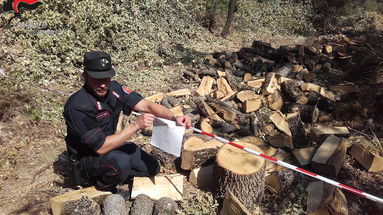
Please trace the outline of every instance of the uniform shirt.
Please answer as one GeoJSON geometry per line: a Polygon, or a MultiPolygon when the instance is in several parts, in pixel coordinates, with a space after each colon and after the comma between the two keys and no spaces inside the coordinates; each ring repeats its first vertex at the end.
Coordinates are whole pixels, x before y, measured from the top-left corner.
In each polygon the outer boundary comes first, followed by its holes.
{"type": "Polygon", "coordinates": [[[67,144],[76,150],[77,150],[79,158],[86,156],[97,156],[96,151],[102,146],[105,141],[106,137],[115,133],[119,115],[122,110],[125,115],[130,114],[134,106],[144,98],[141,95],[135,92],[131,92],[129,89],[115,81],[111,81],[111,82],[107,96],[101,101],[97,100],[97,98],[93,96],[87,86],[85,85],[77,92],[70,96],[64,107],[64,117],[67,127],[67,135],[65,139],[67,144]]]}

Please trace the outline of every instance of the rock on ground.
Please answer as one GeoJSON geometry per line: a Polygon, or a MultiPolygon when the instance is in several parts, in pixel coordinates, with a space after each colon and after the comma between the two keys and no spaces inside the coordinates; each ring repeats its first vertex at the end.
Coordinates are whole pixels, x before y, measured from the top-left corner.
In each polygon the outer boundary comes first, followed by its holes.
{"type": "Polygon", "coordinates": [[[131,215],[152,215],[153,211],[153,203],[149,196],[142,194],[141,194],[136,197],[132,207],[131,210],[131,215]]]}
{"type": "Polygon", "coordinates": [[[173,215],[177,214],[178,207],[177,206],[176,202],[170,198],[166,197],[162,197],[155,203],[153,215],[173,215]]]}
{"type": "Polygon", "coordinates": [[[126,206],[124,198],[120,195],[116,194],[113,194],[109,196],[103,201],[103,209],[104,215],[127,215],[129,214],[127,208],[126,210],[126,206]]]}

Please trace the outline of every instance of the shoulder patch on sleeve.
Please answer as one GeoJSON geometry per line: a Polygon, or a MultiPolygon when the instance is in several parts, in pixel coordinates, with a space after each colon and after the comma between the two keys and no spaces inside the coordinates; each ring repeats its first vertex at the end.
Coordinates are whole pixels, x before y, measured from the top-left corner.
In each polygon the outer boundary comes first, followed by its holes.
{"type": "Polygon", "coordinates": [[[126,86],[122,86],[123,93],[124,91],[126,94],[130,94],[131,92],[126,86]]]}

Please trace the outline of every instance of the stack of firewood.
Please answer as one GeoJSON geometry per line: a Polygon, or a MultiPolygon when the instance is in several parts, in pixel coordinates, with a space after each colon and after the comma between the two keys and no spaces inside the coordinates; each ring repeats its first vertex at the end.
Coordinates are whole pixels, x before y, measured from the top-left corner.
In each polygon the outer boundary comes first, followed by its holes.
{"type": "MultiPolygon", "coordinates": [[[[357,85],[342,82],[346,75],[338,66],[347,62],[352,56],[348,54],[349,47],[364,46],[363,41],[343,38],[335,42],[326,42],[313,46],[281,47],[277,49],[266,43],[255,41],[252,46],[230,54],[222,52],[206,56],[201,60],[194,61],[194,66],[184,73],[183,78],[196,88],[182,95],[187,95],[182,104],[175,102],[176,98],[165,94],[152,96],[147,99],[159,102],[175,110],[175,114],[190,114],[196,126],[206,132],[230,138],[240,138],[237,142],[245,146],[262,152],[270,156],[278,156],[278,148],[290,153],[293,163],[328,177],[336,178],[345,159],[347,149],[350,145],[345,139],[350,133],[346,126],[331,126],[331,120],[358,119],[365,116],[365,111],[356,99],[346,99],[354,96],[360,91],[357,85]]],[[[218,199],[231,198],[225,202],[232,204],[234,199],[247,209],[252,209],[262,198],[265,185],[275,192],[281,191],[281,181],[273,171],[278,171],[282,168],[269,168],[263,160],[228,145],[223,146],[216,140],[206,140],[192,135],[185,138],[181,160],[181,168],[190,171],[189,181],[199,187],[211,186],[218,199]]],[[[350,154],[369,168],[377,166],[372,161],[381,162],[376,154],[363,160],[360,146],[353,146],[350,154]]],[[[330,205],[332,201],[339,201],[343,204],[337,208],[344,210],[345,201],[323,198],[323,202],[316,206],[322,210],[323,204],[330,205]]],[[[340,190],[331,189],[325,188],[338,195],[323,192],[334,198],[342,195],[340,190]]],[[[176,91],[174,95],[183,96],[176,91]]]]}
{"type": "MultiPolygon", "coordinates": [[[[346,126],[332,125],[331,120],[359,119],[365,117],[365,111],[357,100],[353,98],[359,91],[358,86],[351,83],[341,82],[347,74],[339,68],[343,64],[347,64],[352,57],[353,50],[366,45],[364,40],[354,40],[344,37],[334,41],[324,41],[313,46],[305,46],[299,45],[293,48],[283,46],[277,49],[264,42],[254,41],[252,47],[242,49],[233,53],[218,52],[206,56],[202,59],[193,61],[193,66],[183,74],[182,78],[188,86],[168,93],[159,93],[145,99],[160,103],[169,108],[177,115],[191,115],[194,126],[206,132],[224,137],[248,148],[290,163],[328,177],[336,178],[345,160],[347,149],[352,145],[349,152],[367,171],[376,172],[383,171],[383,159],[378,154],[369,152],[361,145],[353,145],[344,138],[351,134],[346,126]]],[[[180,166],[183,170],[190,171],[189,182],[200,188],[210,188],[221,204],[221,214],[248,214],[263,199],[265,189],[278,197],[288,195],[294,185],[302,179],[299,174],[270,163],[259,157],[205,136],[187,133],[184,137],[180,166]]],[[[340,190],[322,183],[313,182],[308,187],[307,213],[312,214],[330,213],[347,214],[347,200],[340,190]]],[[[162,155],[157,157],[167,163],[174,161],[175,157],[162,155]]]]}

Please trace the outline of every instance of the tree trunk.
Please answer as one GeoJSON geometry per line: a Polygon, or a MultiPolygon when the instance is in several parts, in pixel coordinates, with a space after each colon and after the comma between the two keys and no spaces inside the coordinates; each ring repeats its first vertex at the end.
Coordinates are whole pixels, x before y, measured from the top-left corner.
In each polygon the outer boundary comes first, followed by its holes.
{"type": "Polygon", "coordinates": [[[221,34],[222,37],[227,37],[229,33],[230,29],[234,14],[237,0],[230,0],[229,3],[229,8],[227,18],[225,25],[221,34]]]}
{"type": "Polygon", "coordinates": [[[208,2],[207,0],[206,9],[207,17],[208,21],[207,26],[210,32],[214,31],[213,30],[216,26],[216,14],[217,4],[217,0],[209,0],[208,2]]]}
{"type": "MultiPolygon", "coordinates": [[[[217,154],[216,162],[214,167],[213,176],[215,183],[215,195],[220,201],[224,198],[228,189],[250,210],[258,203],[262,200],[265,183],[265,161],[261,158],[228,144],[222,147],[217,154]]],[[[259,152],[263,151],[255,145],[243,143],[244,146],[259,152]]]]}

